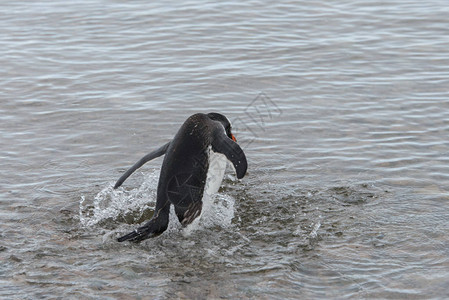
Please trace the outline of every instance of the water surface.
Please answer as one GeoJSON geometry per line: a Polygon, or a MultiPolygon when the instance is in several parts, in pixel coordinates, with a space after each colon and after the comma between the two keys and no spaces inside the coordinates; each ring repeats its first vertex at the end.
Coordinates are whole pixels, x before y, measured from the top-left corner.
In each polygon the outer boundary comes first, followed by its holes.
{"type": "Polygon", "coordinates": [[[156,4],[144,2],[92,1],[15,2],[2,4],[0,21],[0,156],[3,165],[0,180],[0,297],[7,299],[65,298],[268,298],[445,298],[449,281],[449,195],[449,143],[447,139],[449,126],[449,5],[444,1],[335,1],[331,3],[313,1],[268,3],[225,1],[221,3],[189,1],[156,4]],[[228,116],[250,163],[247,176],[239,182],[229,169],[219,193],[213,197],[202,219],[195,226],[183,230],[173,218],[167,233],[138,245],[114,242],[116,237],[134,228],[152,213],[161,159],[156,160],[135,173],[119,191],[112,191],[113,182],[140,157],[170,140],[184,120],[192,113],[218,111],[228,116]]]}

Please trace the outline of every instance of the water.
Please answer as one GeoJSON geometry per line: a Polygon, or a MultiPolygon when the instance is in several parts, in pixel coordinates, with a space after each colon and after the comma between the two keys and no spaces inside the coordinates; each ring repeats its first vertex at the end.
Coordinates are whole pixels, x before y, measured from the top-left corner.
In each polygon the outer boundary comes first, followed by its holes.
{"type": "Polygon", "coordinates": [[[449,139],[449,36],[448,5],[446,1],[353,1],[322,2],[312,1],[278,3],[225,1],[221,3],[190,1],[156,4],[140,1],[4,2],[0,16],[0,155],[1,159],[0,198],[0,297],[7,299],[65,298],[115,299],[120,298],[443,298],[449,296],[449,201],[449,139]],[[123,189],[114,192],[110,186],[140,157],[170,140],[184,120],[194,112],[222,112],[234,123],[235,133],[249,160],[248,175],[238,182],[229,169],[219,193],[211,198],[207,212],[197,224],[183,231],[173,218],[167,231],[159,237],[137,245],[115,242],[116,237],[129,231],[152,214],[161,159],[148,164],[125,182],[123,189]]]}

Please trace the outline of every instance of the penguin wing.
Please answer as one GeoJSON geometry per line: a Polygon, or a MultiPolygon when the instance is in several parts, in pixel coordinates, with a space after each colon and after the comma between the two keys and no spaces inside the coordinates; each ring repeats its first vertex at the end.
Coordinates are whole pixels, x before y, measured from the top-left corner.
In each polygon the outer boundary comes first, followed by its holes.
{"type": "Polygon", "coordinates": [[[122,184],[130,175],[144,164],[149,161],[160,156],[165,154],[170,144],[170,142],[169,142],[162,146],[158,149],[148,154],[143,157],[129,169],[122,175],[116,183],[114,187],[114,189],[115,189],[121,186],[122,184]]]}
{"type": "Polygon", "coordinates": [[[243,151],[239,145],[227,136],[225,132],[219,129],[218,128],[215,132],[212,144],[213,151],[221,153],[225,155],[229,161],[233,164],[237,174],[237,178],[239,179],[243,178],[247,170],[247,162],[246,157],[243,151]]]}

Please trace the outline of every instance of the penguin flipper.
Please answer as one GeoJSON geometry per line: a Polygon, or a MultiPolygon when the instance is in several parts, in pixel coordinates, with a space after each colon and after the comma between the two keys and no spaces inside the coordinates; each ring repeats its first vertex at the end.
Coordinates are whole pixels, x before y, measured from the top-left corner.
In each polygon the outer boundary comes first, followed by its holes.
{"type": "Polygon", "coordinates": [[[227,158],[233,164],[237,174],[237,178],[239,179],[243,178],[246,173],[247,169],[247,162],[246,157],[243,151],[239,145],[231,139],[221,130],[216,130],[212,144],[212,149],[217,152],[224,154],[227,158]]]}
{"type": "Polygon", "coordinates": [[[122,175],[116,183],[114,187],[114,189],[116,189],[122,185],[122,184],[130,175],[144,164],[149,161],[160,156],[165,154],[170,144],[170,142],[169,142],[162,146],[158,149],[148,154],[143,157],[129,169],[122,175]]]}
{"type": "Polygon", "coordinates": [[[179,207],[175,207],[175,210],[178,216],[179,221],[180,221],[183,226],[186,226],[190,224],[201,214],[202,208],[202,201],[198,201],[191,203],[188,208],[184,212],[180,213],[179,207]]]}

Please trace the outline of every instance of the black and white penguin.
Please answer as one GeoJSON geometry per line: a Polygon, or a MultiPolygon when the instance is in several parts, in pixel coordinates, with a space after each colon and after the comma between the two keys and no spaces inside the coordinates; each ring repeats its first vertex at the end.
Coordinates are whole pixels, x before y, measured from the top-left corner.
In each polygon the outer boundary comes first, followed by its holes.
{"type": "Polygon", "coordinates": [[[157,191],[157,200],[153,217],[145,224],[127,235],[118,238],[118,242],[127,241],[139,242],[145,239],[159,235],[167,229],[169,220],[170,204],[174,205],[176,215],[183,226],[188,225],[201,214],[203,194],[210,195],[217,192],[221,184],[228,159],[232,164],[239,179],[243,178],[247,169],[247,162],[244,152],[237,143],[235,138],[231,131],[231,125],[229,121],[224,115],[217,113],[206,114],[198,113],[191,116],[186,120],[172,140],[158,149],[146,155],[120,177],[113,188],[118,188],[132,173],[148,161],[165,154],[161,169],[157,191]]]}

